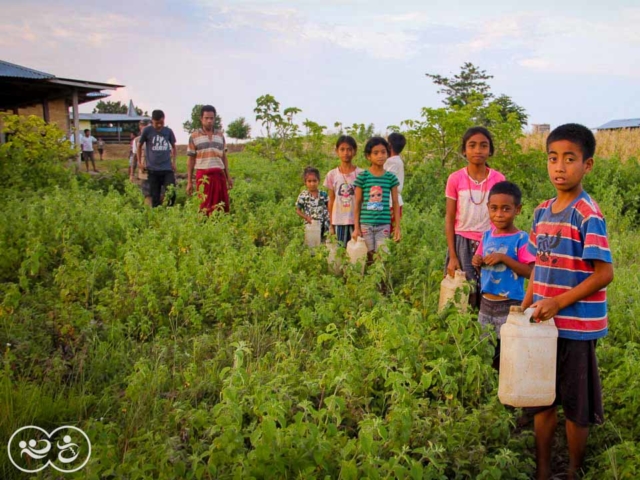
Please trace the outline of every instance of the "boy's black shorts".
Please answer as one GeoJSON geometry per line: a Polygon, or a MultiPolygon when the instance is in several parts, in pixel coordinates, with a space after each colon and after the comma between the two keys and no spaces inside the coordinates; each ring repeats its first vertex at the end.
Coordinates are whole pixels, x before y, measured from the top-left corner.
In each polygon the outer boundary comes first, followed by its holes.
{"type": "Polygon", "coordinates": [[[580,426],[586,427],[592,424],[603,424],[604,416],[601,387],[595,350],[597,340],[573,340],[558,338],[556,376],[556,398],[553,405],[542,407],[534,407],[525,409],[533,415],[558,405],[562,406],[565,417],[580,426]]]}

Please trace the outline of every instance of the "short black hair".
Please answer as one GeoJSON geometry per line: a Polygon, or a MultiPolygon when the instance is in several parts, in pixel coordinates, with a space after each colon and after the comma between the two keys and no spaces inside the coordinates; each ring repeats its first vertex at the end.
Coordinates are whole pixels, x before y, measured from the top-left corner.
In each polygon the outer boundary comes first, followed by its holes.
{"type": "Polygon", "coordinates": [[[217,113],[215,107],[211,105],[203,105],[200,110],[200,117],[202,117],[203,116],[205,112],[213,112],[214,116],[217,116],[217,113]]]}
{"type": "Polygon", "coordinates": [[[547,138],[546,143],[547,153],[551,143],[564,140],[572,142],[579,146],[583,154],[583,161],[593,157],[595,153],[596,141],[594,134],[590,129],[580,124],[570,123],[558,126],[551,132],[547,138]]]}
{"type": "Polygon", "coordinates": [[[357,151],[357,143],[355,139],[351,136],[347,135],[340,135],[336,143],[336,151],[342,143],[346,143],[354,149],[354,151],[357,151]]]}
{"type": "Polygon", "coordinates": [[[164,113],[162,110],[153,110],[152,113],[152,117],[151,115],[152,120],[158,121],[163,119],[165,118],[165,114],[164,113]]]}
{"type": "Polygon", "coordinates": [[[83,131],[84,133],[89,132],[90,132],[90,129],[84,129],[83,131]]]}
{"type": "Polygon", "coordinates": [[[489,142],[490,152],[490,156],[493,156],[495,150],[492,136],[488,129],[484,127],[480,126],[475,126],[468,129],[465,133],[462,138],[461,149],[461,153],[465,154],[466,145],[467,141],[473,136],[477,134],[482,134],[487,138],[489,142]]]}
{"type": "Polygon", "coordinates": [[[522,193],[520,189],[516,184],[509,181],[502,181],[497,183],[491,188],[488,197],[489,201],[492,195],[501,194],[509,195],[513,197],[514,203],[516,206],[520,206],[522,201],[522,193]]]}
{"type": "Polygon", "coordinates": [[[403,150],[406,145],[406,140],[405,136],[400,133],[394,132],[388,135],[388,141],[392,149],[395,154],[400,154],[403,150]]]}
{"type": "Polygon", "coordinates": [[[381,145],[385,146],[386,150],[387,150],[387,154],[390,154],[390,150],[389,143],[383,138],[379,136],[374,136],[369,139],[366,144],[364,150],[365,156],[370,155],[372,151],[375,146],[381,145]]]}
{"type": "Polygon", "coordinates": [[[320,178],[320,173],[318,169],[314,167],[310,166],[308,166],[304,169],[303,174],[303,178],[306,182],[306,179],[308,175],[315,175],[319,182],[320,178]]]}

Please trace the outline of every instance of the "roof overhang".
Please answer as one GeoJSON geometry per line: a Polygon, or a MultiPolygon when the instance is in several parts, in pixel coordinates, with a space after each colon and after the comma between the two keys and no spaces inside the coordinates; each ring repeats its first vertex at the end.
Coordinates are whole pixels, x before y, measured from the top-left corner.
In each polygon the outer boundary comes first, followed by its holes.
{"type": "Polygon", "coordinates": [[[7,77],[0,77],[0,110],[7,110],[34,105],[47,101],[59,99],[67,99],[70,105],[74,90],[77,91],[79,104],[85,103],[109,96],[101,90],[114,90],[123,86],[120,85],[92,82],[79,80],[54,78],[44,79],[38,79],[7,77]]]}

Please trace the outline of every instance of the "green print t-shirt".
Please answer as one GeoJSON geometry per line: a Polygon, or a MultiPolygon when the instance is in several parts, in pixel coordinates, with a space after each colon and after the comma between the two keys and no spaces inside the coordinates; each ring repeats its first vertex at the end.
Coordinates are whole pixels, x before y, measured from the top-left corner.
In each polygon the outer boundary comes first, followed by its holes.
{"type": "Polygon", "coordinates": [[[380,176],[375,176],[366,170],[359,174],[355,181],[354,186],[362,188],[362,205],[360,213],[360,223],[372,225],[385,225],[391,223],[390,201],[391,191],[392,188],[399,185],[399,181],[394,174],[387,172],[380,176]]]}

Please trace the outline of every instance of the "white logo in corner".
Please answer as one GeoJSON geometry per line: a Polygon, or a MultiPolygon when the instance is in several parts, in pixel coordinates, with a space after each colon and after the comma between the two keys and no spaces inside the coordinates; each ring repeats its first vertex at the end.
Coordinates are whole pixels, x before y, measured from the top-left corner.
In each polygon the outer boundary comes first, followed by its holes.
{"type": "Polygon", "coordinates": [[[37,426],[26,426],[20,428],[13,433],[8,443],[8,455],[11,462],[16,468],[26,473],[36,473],[50,466],[63,473],[70,473],[78,471],[86,465],[91,455],[91,443],[89,437],[79,428],[72,426],[62,426],[57,428],[50,433],[37,426]]]}

